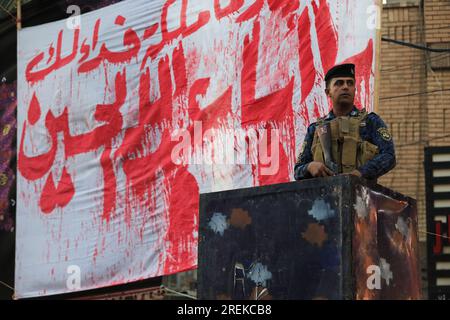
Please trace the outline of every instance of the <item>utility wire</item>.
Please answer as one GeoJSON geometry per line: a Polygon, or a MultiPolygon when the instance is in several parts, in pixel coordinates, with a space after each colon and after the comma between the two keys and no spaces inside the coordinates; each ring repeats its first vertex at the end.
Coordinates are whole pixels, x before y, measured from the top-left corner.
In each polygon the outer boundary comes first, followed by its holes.
{"type": "Polygon", "coordinates": [[[0,284],[9,289],[13,291],[14,293],[14,288],[7,284],[1,281],[0,280],[0,284]]]}
{"type": "Polygon", "coordinates": [[[168,288],[163,285],[161,285],[161,289],[165,290],[171,293],[185,297],[195,300],[197,300],[197,298],[193,296],[176,291],[168,288]]]}
{"type": "Polygon", "coordinates": [[[450,54],[450,49],[440,48],[431,48],[424,46],[410,43],[398,40],[392,39],[386,37],[382,37],[382,41],[383,41],[396,44],[399,45],[408,47],[421,50],[432,52],[449,52],[450,54]]]}
{"type": "Polygon", "coordinates": [[[428,59],[422,60],[424,61],[409,64],[405,65],[400,65],[396,67],[388,69],[381,69],[380,71],[385,74],[402,70],[419,68],[423,65],[427,65],[431,62],[435,62],[446,58],[450,58],[450,53],[444,53],[437,55],[428,59]]]}
{"type": "Polygon", "coordinates": [[[402,95],[383,97],[381,97],[380,100],[390,100],[394,99],[407,97],[414,96],[430,94],[439,92],[443,92],[450,91],[450,88],[444,88],[446,89],[441,89],[429,91],[412,93],[402,95]]]}
{"type": "Polygon", "coordinates": [[[409,143],[402,144],[400,145],[396,145],[395,148],[407,147],[408,146],[418,145],[425,144],[431,141],[438,140],[450,137],[450,134],[446,134],[448,135],[444,135],[432,138],[425,140],[421,140],[409,143]]]}
{"type": "Polygon", "coordinates": [[[17,21],[16,17],[12,14],[5,8],[1,5],[1,2],[0,5],[0,9],[1,9],[5,12],[11,17],[12,17],[13,20],[16,24],[17,22],[17,21]]]}
{"type": "Polygon", "coordinates": [[[422,231],[418,230],[419,233],[427,234],[436,236],[447,239],[450,239],[450,237],[442,235],[437,234],[435,233],[424,231],[422,231]]]}
{"type": "MultiPolygon", "coordinates": [[[[446,29],[450,29],[450,25],[445,25],[447,26],[442,26],[433,28],[429,28],[425,29],[419,28],[419,26],[415,26],[417,28],[411,29],[408,31],[414,32],[421,33],[429,31],[439,30],[446,29]]],[[[413,25],[404,25],[402,26],[396,26],[400,28],[407,27],[405,28],[412,27],[413,27],[413,25]]],[[[383,35],[383,37],[389,37],[389,35],[383,35]]]]}

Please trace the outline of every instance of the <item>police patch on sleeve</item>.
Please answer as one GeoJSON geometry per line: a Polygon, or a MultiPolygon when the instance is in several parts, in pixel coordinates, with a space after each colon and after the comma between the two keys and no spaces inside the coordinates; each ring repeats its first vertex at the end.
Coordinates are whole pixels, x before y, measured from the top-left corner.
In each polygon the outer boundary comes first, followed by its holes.
{"type": "Polygon", "coordinates": [[[386,127],[382,127],[377,130],[377,131],[380,135],[383,140],[387,141],[391,141],[392,139],[392,137],[390,133],[386,127]]]}

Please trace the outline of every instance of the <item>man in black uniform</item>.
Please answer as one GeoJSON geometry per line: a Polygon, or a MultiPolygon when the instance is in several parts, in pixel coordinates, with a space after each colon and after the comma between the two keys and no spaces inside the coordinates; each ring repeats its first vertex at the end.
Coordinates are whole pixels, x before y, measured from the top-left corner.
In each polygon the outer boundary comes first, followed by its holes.
{"type": "Polygon", "coordinates": [[[324,177],[342,173],[348,173],[371,180],[375,180],[395,167],[396,161],[394,146],[391,135],[382,119],[376,113],[367,113],[363,110],[359,110],[354,106],[355,90],[355,64],[342,64],[331,68],[325,76],[326,88],[326,93],[332,101],[333,109],[328,115],[309,126],[302,148],[295,167],[295,179],[300,180],[315,177],[324,177]]]}

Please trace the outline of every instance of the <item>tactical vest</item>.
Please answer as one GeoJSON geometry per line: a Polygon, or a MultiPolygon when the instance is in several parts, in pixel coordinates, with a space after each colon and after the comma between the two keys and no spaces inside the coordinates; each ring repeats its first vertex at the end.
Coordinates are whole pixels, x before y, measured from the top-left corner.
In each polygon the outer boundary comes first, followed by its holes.
{"type": "MultiPolygon", "coordinates": [[[[370,142],[361,139],[360,134],[360,128],[366,126],[366,122],[367,112],[363,109],[358,116],[354,117],[347,116],[337,117],[329,121],[331,130],[332,148],[331,152],[334,162],[338,165],[340,173],[348,173],[358,168],[374,157],[378,152],[378,147],[370,142]]],[[[313,156],[313,161],[318,161],[324,163],[324,158],[322,148],[318,134],[318,130],[316,130],[311,149],[313,156]]],[[[325,122],[323,117],[317,122],[318,126],[325,122]]]]}

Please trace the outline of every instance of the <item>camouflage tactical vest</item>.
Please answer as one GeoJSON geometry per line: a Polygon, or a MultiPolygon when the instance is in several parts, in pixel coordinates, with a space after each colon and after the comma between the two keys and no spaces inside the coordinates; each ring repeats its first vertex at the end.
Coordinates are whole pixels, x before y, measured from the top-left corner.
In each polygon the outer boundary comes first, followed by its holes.
{"type": "MultiPolygon", "coordinates": [[[[362,140],[360,136],[360,128],[366,125],[367,112],[363,110],[355,117],[345,116],[341,117],[337,117],[329,121],[331,130],[332,148],[331,152],[334,162],[338,165],[340,173],[348,173],[360,167],[375,156],[378,152],[378,147],[370,142],[362,140]]],[[[318,161],[324,163],[324,158],[317,130],[316,130],[313,141],[311,150],[313,155],[313,161],[318,161]]],[[[316,124],[320,125],[325,121],[322,117],[316,124]]]]}

